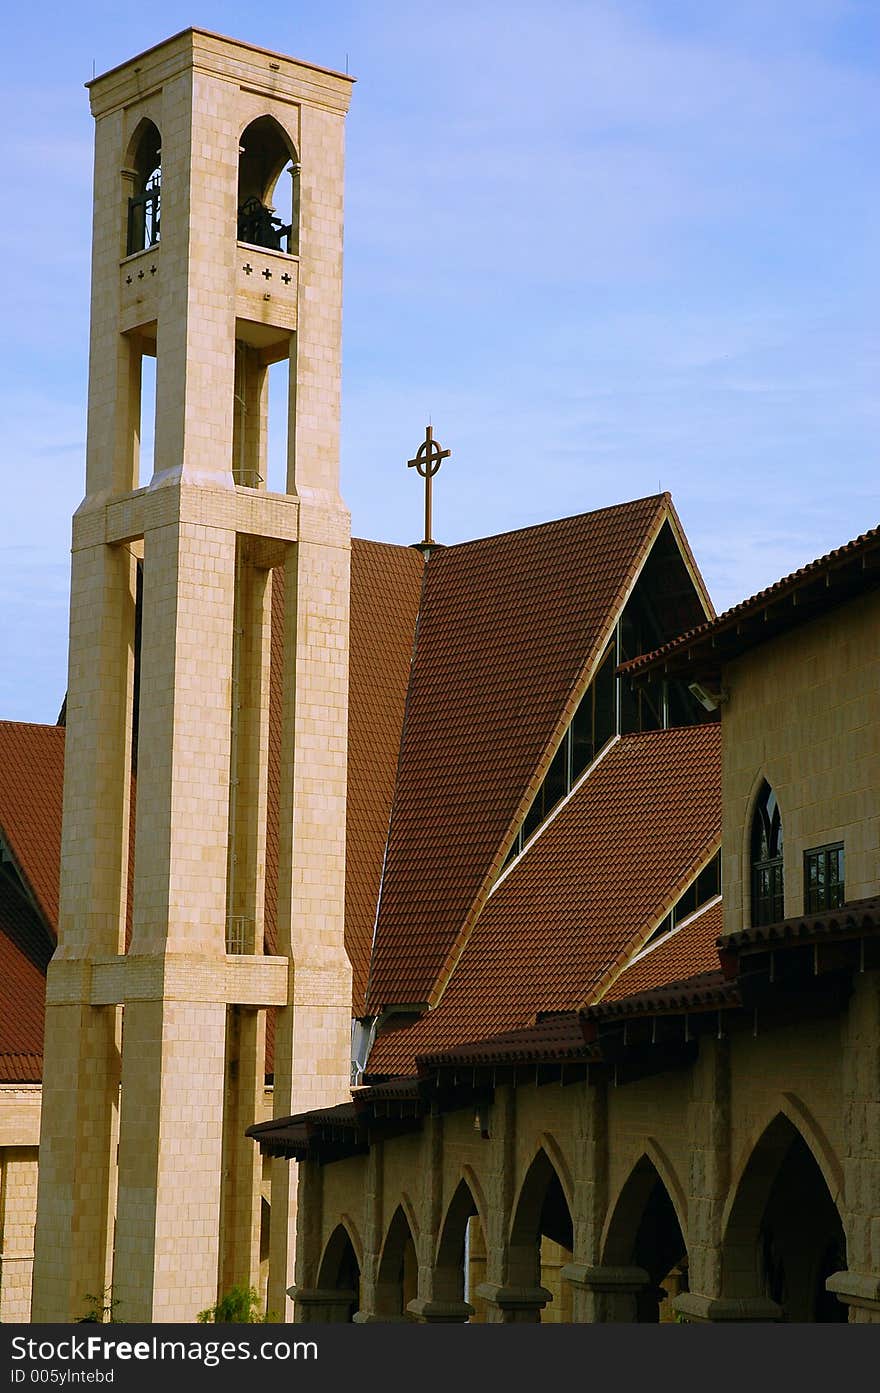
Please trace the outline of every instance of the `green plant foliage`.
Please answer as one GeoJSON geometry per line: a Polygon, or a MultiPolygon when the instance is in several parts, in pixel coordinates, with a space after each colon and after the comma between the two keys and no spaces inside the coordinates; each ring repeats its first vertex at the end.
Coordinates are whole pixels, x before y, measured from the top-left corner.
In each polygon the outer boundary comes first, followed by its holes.
{"type": "Polygon", "coordinates": [[[119,1300],[111,1298],[111,1289],[109,1286],[99,1294],[85,1294],[84,1299],[90,1304],[85,1313],[76,1319],[75,1323],[122,1323],[114,1312],[114,1308],[119,1304],[119,1300]]]}
{"type": "Polygon", "coordinates": [[[268,1323],[276,1319],[273,1313],[262,1313],[260,1298],[256,1288],[238,1284],[226,1292],[215,1305],[200,1312],[196,1318],[198,1323],[268,1323]]]}

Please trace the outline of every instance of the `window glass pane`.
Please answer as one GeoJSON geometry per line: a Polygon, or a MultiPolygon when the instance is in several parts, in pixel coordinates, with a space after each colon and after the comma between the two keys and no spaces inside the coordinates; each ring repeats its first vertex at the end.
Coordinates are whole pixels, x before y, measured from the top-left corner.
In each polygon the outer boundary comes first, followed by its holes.
{"type": "Polygon", "coordinates": [[[693,912],[697,906],[697,885],[695,881],[680,897],[675,907],[675,911],[674,916],[677,923],[693,912]]]}
{"type": "Polygon", "coordinates": [[[567,792],[567,751],[566,742],[564,739],[552,761],[544,782],[544,815],[546,816],[555,805],[567,792]]]}
{"type": "Polygon", "coordinates": [[[620,727],[620,734],[632,733],[639,730],[639,704],[637,694],[633,691],[631,682],[627,677],[623,677],[620,682],[620,704],[621,708],[620,727]]]}
{"type": "Polygon", "coordinates": [[[594,683],[589,687],[578,708],[573,719],[571,731],[572,743],[572,778],[577,779],[590,763],[594,755],[593,738],[593,719],[594,683]]]}
{"type": "Polygon", "coordinates": [[[702,904],[719,894],[720,880],[720,851],[712,859],[700,874],[697,881],[697,903],[702,904]]]}
{"type": "Polygon", "coordinates": [[[839,907],[845,903],[844,870],[844,850],[842,845],[804,853],[805,912],[811,913],[839,907]]]}
{"type": "Polygon", "coordinates": [[[537,795],[523,822],[522,837],[523,844],[537,828],[543,819],[543,787],[537,795]]]}
{"type": "Polygon", "coordinates": [[[656,730],[662,728],[662,712],[660,708],[661,688],[655,684],[648,687],[642,688],[639,693],[639,729],[644,730],[656,730]]]}
{"type": "Polygon", "coordinates": [[[601,668],[594,681],[595,695],[595,748],[597,752],[613,737],[616,731],[616,680],[614,670],[614,660],[613,645],[611,645],[601,668]]]}

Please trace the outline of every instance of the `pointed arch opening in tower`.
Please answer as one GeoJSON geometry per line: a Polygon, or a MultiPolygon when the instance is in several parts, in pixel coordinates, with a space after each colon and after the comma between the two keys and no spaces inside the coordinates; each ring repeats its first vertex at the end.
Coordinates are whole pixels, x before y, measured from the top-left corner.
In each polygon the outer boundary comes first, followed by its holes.
{"type": "Polygon", "coordinates": [[[295,255],[298,251],[298,202],[300,166],[291,143],[279,123],[271,115],[263,115],[249,124],[240,138],[237,211],[237,241],[295,255]]]}
{"type": "Polygon", "coordinates": [[[158,129],[152,121],[144,119],[136,135],[128,174],[132,191],[128,199],[126,254],[131,255],[155,245],[160,241],[161,166],[161,138],[158,129]]]}

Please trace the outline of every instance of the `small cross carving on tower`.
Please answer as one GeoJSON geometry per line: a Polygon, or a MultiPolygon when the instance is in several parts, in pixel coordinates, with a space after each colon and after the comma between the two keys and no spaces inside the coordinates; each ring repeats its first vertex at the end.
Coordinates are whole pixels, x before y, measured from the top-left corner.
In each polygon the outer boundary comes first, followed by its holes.
{"type": "Polygon", "coordinates": [[[428,424],[425,439],[419,447],[415,457],[407,462],[408,467],[415,467],[420,476],[425,479],[425,535],[421,544],[421,548],[435,546],[432,536],[432,478],[437,472],[443,459],[451,455],[451,449],[442,449],[439,443],[433,439],[433,426],[428,424]]]}

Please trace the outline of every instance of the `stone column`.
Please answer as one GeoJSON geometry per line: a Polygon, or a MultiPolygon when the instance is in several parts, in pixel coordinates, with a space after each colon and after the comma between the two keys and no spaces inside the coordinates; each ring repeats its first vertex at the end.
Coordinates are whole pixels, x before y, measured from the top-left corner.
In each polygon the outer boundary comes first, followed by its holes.
{"type": "Polygon", "coordinates": [[[323,1289],[317,1286],[322,1250],[323,1210],[323,1170],[319,1162],[306,1160],[298,1163],[298,1185],[297,1208],[301,1217],[297,1228],[296,1265],[296,1280],[287,1293],[294,1304],[294,1321],[313,1323],[347,1323],[350,1306],[357,1300],[357,1292],[334,1289],[323,1289]]]}
{"type": "Polygon", "coordinates": [[[843,1036],[844,1167],[844,1200],[847,1249],[847,1270],[832,1274],[825,1286],[849,1307],[849,1320],[853,1323],[880,1323],[880,1045],[880,972],[874,970],[856,975],[843,1036]]]}
{"type": "Polygon", "coordinates": [[[600,1259],[601,1236],[608,1204],[608,1127],[607,1084],[586,1082],[578,1093],[574,1115],[575,1133],[573,1151],[575,1169],[574,1180],[575,1191],[573,1220],[574,1246],[572,1262],[562,1268],[562,1277],[572,1288],[572,1321],[576,1323],[600,1321],[607,1318],[597,1290],[586,1281],[586,1274],[595,1269],[600,1259]]]}
{"type": "Polygon", "coordinates": [[[82,506],[75,520],[72,565],[70,646],[58,948],[48,968],[40,1155],[38,1216],[35,1243],[33,1320],[37,1322],[74,1320],[88,1307],[87,1294],[101,1297],[110,1283],[111,1214],[118,1114],[119,1066],[118,1013],[111,1007],[91,1006],[91,958],[123,952],[127,893],[129,812],[131,784],[131,721],[134,656],[135,562],[129,547],[104,544],[104,509],[82,506]]]}
{"type": "Polygon", "coordinates": [[[224,987],[232,651],[236,532],[182,519],[145,531],[145,547],[134,922],[125,987],[117,1226],[114,1291],[124,1321],[190,1320],[217,1300],[227,1011],[224,987]]]}
{"type": "Polygon", "coordinates": [[[444,1277],[435,1267],[442,1216],[443,1150],[443,1117],[433,1113],[424,1120],[421,1137],[422,1153],[422,1188],[420,1209],[419,1258],[419,1288],[417,1297],[408,1303],[407,1312],[419,1322],[426,1324],[464,1323],[475,1309],[460,1298],[456,1292],[448,1289],[444,1277]]]}
{"type": "MultiPolygon", "coordinates": [[[[275,1042],[274,1110],[276,1118],[340,1103],[350,1098],[351,970],[344,943],[345,829],[347,766],[348,632],[350,539],[347,512],[300,505],[300,542],[289,548],[285,574],[284,698],[282,723],[278,951],[292,960],[291,1004],[278,1011],[275,1042]]],[[[296,1199],[292,1164],[273,1164],[269,1305],[290,1319],[287,1297],[295,1238],[296,1199]]]]}
{"type": "Polygon", "coordinates": [[[691,1075],[690,1127],[691,1131],[691,1162],[689,1175],[688,1230],[689,1290],[673,1298],[673,1310],[690,1322],[775,1321],[781,1316],[778,1305],[756,1291],[752,1296],[726,1297],[723,1288],[721,1219],[730,1184],[730,1134],[731,1098],[729,1041],[704,1035],[700,1040],[699,1054],[691,1075]]]}
{"type": "Polygon", "coordinates": [[[384,1150],[382,1141],[374,1141],[365,1159],[364,1190],[364,1247],[361,1280],[360,1307],[353,1317],[355,1323],[371,1323],[376,1320],[376,1292],[381,1251],[384,1234],[384,1209],[383,1196],[384,1174],[384,1150]]]}
{"type": "Polygon", "coordinates": [[[516,1255],[511,1253],[510,1238],[516,1182],[516,1091],[513,1085],[507,1084],[496,1088],[490,1116],[490,1132],[485,1191],[488,1209],[486,1281],[477,1286],[477,1295],[486,1301],[486,1323],[537,1323],[540,1319],[540,1312],[551,1298],[551,1293],[531,1280],[523,1281],[516,1255]]]}
{"type": "MultiPolygon", "coordinates": [[[[240,954],[264,954],[265,864],[269,721],[269,679],[271,639],[269,571],[253,561],[268,544],[238,538],[233,653],[230,753],[229,841],[227,879],[227,948],[240,954]]],[[[233,1006],[228,1013],[227,1040],[226,1120],[224,1127],[224,1181],[221,1217],[221,1292],[235,1285],[259,1286],[262,1169],[259,1150],[244,1133],[258,1118],[265,1077],[266,1012],[233,1006]]]]}

